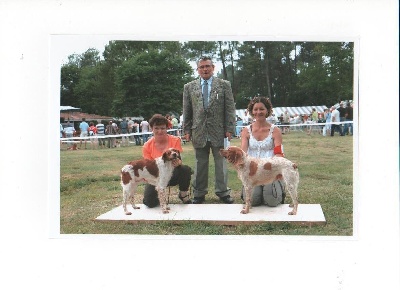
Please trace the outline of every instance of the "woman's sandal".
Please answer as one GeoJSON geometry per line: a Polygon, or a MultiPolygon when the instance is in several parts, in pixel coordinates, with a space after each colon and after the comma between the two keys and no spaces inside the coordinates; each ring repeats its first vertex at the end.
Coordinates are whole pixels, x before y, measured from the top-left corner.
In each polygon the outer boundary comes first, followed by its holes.
{"type": "Polygon", "coordinates": [[[178,192],[178,198],[185,204],[191,204],[192,202],[189,196],[189,192],[188,194],[187,192],[185,196],[181,196],[180,192],[179,194],[178,192]]]}

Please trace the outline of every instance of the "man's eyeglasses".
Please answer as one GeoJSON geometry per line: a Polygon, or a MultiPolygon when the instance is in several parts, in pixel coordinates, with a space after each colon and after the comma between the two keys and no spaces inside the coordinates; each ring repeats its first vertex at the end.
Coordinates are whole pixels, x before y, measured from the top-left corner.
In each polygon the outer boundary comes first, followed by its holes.
{"type": "Polygon", "coordinates": [[[212,65],[201,65],[203,66],[199,66],[198,69],[208,69],[212,67],[212,65]]]}

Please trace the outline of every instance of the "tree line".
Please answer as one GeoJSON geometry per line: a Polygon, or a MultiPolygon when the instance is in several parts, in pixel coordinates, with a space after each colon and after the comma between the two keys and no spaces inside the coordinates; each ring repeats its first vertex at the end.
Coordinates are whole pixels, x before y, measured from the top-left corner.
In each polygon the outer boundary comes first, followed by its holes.
{"type": "Polygon", "coordinates": [[[197,77],[192,66],[198,58],[204,55],[209,56],[223,68],[216,75],[231,82],[237,109],[245,109],[251,98],[258,95],[269,97],[275,107],[292,106],[332,105],[341,100],[353,100],[353,77],[354,55],[352,42],[311,42],[231,41],[190,41],[186,42],[170,41],[111,41],[105,46],[102,58],[98,49],[90,48],[85,53],[69,55],[67,63],[62,64],[60,89],[61,105],[68,105],[81,108],[84,112],[115,117],[130,116],[141,116],[148,118],[156,112],[164,114],[171,112],[181,113],[183,85],[197,77]]]}

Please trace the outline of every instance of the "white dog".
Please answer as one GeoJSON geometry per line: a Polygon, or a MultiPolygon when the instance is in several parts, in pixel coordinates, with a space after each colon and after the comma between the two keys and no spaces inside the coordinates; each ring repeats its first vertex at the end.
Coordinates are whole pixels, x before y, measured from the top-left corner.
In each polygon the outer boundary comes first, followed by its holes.
{"type": "Polygon", "coordinates": [[[143,159],[130,162],[121,169],[121,183],[123,190],[123,206],[125,214],[129,215],[132,213],[127,210],[127,202],[130,201],[134,209],[139,209],[140,207],[136,206],[134,200],[134,194],[139,183],[148,183],[154,185],[158,192],[158,196],[163,213],[169,213],[169,208],[167,205],[166,189],[171,178],[174,168],[172,162],[173,160],[181,158],[179,151],[173,148],[169,148],[163,152],[162,156],[153,160],[143,159]]]}
{"type": "Polygon", "coordinates": [[[279,179],[283,179],[286,185],[286,188],[292,198],[293,204],[289,205],[294,208],[288,215],[296,215],[298,206],[298,193],[299,175],[296,164],[283,157],[259,158],[251,157],[240,148],[235,146],[231,146],[226,149],[221,149],[220,154],[225,158],[234,166],[238,173],[238,176],[244,185],[246,197],[244,207],[241,213],[246,214],[248,213],[251,206],[251,199],[254,186],[273,183],[272,182],[279,179]]]}

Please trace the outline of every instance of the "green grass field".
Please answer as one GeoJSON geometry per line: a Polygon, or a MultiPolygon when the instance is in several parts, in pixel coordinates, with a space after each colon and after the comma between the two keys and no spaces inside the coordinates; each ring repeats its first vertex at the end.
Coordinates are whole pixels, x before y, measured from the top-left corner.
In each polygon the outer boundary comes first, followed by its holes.
{"type": "MultiPolygon", "coordinates": [[[[60,157],[60,179],[60,234],[123,234],[146,235],[308,235],[351,236],[353,232],[353,137],[347,136],[341,137],[337,134],[333,137],[324,137],[316,133],[309,136],[301,131],[293,131],[282,136],[286,155],[289,160],[298,163],[300,176],[299,195],[300,203],[311,204],[321,204],[327,222],[326,225],[301,226],[288,223],[228,226],[216,225],[205,222],[196,222],[190,221],[177,224],[167,221],[162,221],[151,224],[134,224],[126,222],[120,222],[106,223],[93,221],[96,217],[122,204],[122,192],[119,179],[119,172],[121,167],[128,162],[141,157],[141,146],[133,146],[107,149],[67,151],[65,143],[61,146],[60,157]]],[[[232,195],[236,203],[242,203],[240,197],[241,183],[237,177],[236,171],[229,165],[229,186],[232,190],[232,195]]],[[[213,163],[211,160],[210,167],[209,193],[206,197],[206,203],[219,203],[219,198],[213,193],[213,163]]],[[[192,145],[189,143],[184,145],[183,162],[194,168],[194,151],[192,145]]],[[[138,203],[142,203],[142,196],[143,186],[139,186],[139,193],[136,198],[138,203]]],[[[180,203],[175,194],[171,194],[170,203],[180,203]]],[[[230,144],[240,146],[240,139],[233,139],[230,144]]],[[[290,203],[290,196],[285,200],[290,203]]],[[[175,193],[176,189],[170,191],[175,193]]]]}

